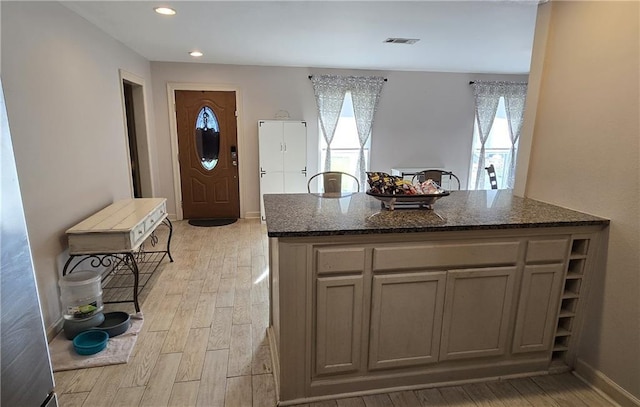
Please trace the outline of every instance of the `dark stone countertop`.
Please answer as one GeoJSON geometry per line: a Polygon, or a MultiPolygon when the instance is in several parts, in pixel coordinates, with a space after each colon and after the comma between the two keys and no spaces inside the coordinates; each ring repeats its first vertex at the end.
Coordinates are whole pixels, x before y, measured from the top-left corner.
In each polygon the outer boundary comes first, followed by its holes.
{"type": "Polygon", "coordinates": [[[440,198],[433,206],[433,210],[403,207],[391,211],[381,208],[381,201],[364,193],[359,193],[337,198],[333,197],[324,197],[317,194],[264,194],[264,201],[268,237],[291,237],[423,232],[527,228],[602,225],[607,225],[609,220],[534,200],[513,196],[510,190],[496,190],[464,191],[451,191],[451,195],[440,198]]]}

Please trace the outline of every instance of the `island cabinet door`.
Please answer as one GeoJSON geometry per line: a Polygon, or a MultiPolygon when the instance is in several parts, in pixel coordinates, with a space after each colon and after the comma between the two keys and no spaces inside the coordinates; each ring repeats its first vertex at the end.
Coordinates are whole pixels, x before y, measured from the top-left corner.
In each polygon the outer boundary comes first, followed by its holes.
{"type": "Polygon", "coordinates": [[[506,353],[509,319],[512,303],[516,267],[488,267],[479,269],[468,269],[447,271],[447,276],[442,338],[440,356],[440,360],[461,359],[500,355],[506,353]]]}
{"type": "Polygon", "coordinates": [[[315,371],[317,375],[358,371],[361,367],[361,352],[363,317],[363,275],[355,276],[339,276],[319,277],[316,281],[316,286],[315,363],[315,371]]]}
{"type": "Polygon", "coordinates": [[[374,275],[372,285],[372,299],[369,358],[369,370],[421,365],[437,362],[440,342],[446,272],[421,272],[401,274],[374,275]]]}
{"type": "Polygon", "coordinates": [[[525,267],[522,282],[521,292],[517,312],[513,348],[514,353],[550,350],[551,346],[561,288],[562,288],[564,264],[549,264],[547,265],[529,265],[525,267]]]}

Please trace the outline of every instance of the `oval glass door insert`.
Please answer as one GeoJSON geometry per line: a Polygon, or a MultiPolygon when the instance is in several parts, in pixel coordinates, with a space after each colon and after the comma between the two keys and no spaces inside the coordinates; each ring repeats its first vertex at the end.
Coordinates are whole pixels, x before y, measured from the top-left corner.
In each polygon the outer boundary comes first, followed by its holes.
{"type": "Polygon", "coordinates": [[[205,106],[199,112],[196,122],[195,136],[197,153],[200,159],[200,163],[205,170],[210,171],[214,169],[218,162],[220,146],[220,136],[218,120],[211,107],[205,106]]]}

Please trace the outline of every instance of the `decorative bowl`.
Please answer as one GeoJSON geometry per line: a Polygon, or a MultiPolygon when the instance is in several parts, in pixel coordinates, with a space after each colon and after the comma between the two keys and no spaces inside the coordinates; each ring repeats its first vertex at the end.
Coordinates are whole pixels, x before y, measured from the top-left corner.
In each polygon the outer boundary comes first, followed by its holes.
{"type": "Polygon", "coordinates": [[[437,194],[425,194],[407,195],[399,194],[395,195],[377,194],[367,190],[366,194],[380,200],[382,208],[393,210],[398,205],[403,206],[407,205],[416,206],[420,208],[433,209],[432,206],[438,199],[450,195],[449,191],[443,191],[437,194]]]}
{"type": "Polygon", "coordinates": [[[106,348],[109,336],[106,332],[98,330],[91,330],[82,332],[73,339],[73,345],[76,352],[81,355],[91,355],[99,352],[106,348]]]}

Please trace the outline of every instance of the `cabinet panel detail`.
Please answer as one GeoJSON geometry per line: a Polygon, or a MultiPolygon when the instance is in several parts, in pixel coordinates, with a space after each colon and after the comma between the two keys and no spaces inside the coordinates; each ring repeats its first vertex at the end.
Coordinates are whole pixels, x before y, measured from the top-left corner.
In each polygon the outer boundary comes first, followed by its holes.
{"type": "Polygon", "coordinates": [[[360,367],[360,359],[362,335],[363,276],[341,276],[317,278],[317,312],[315,329],[316,341],[316,374],[357,371],[360,367]]]}
{"type": "Polygon", "coordinates": [[[516,320],[513,349],[513,353],[549,350],[552,344],[553,334],[559,295],[562,287],[563,264],[554,264],[550,265],[531,265],[525,267],[516,320]]]}
{"type": "Polygon", "coordinates": [[[568,243],[569,241],[567,237],[563,239],[529,240],[527,247],[526,262],[550,261],[555,261],[559,262],[564,260],[567,255],[568,243]]]}
{"type": "Polygon", "coordinates": [[[320,248],[316,250],[317,268],[318,274],[345,272],[362,272],[364,268],[365,258],[365,248],[320,248]]]}
{"type": "Polygon", "coordinates": [[[513,264],[517,261],[520,242],[466,243],[433,244],[409,246],[398,246],[375,248],[373,258],[373,267],[375,271],[406,269],[414,269],[430,267],[448,267],[467,266],[513,264]]]}
{"type": "Polygon", "coordinates": [[[440,340],[446,272],[428,272],[374,276],[372,287],[372,302],[369,363],[369,370],[405,366],[411,366],[437,362],[440,340]]]}
{"type": "Polygon", "coordinates": [[[511,308],[516,267],[496,267],[489,268],[448,271],[447,277],[442,339],[440,356],[441,360],[450,359],[460,359],[505,354],[509,315],[511,308]]]}

